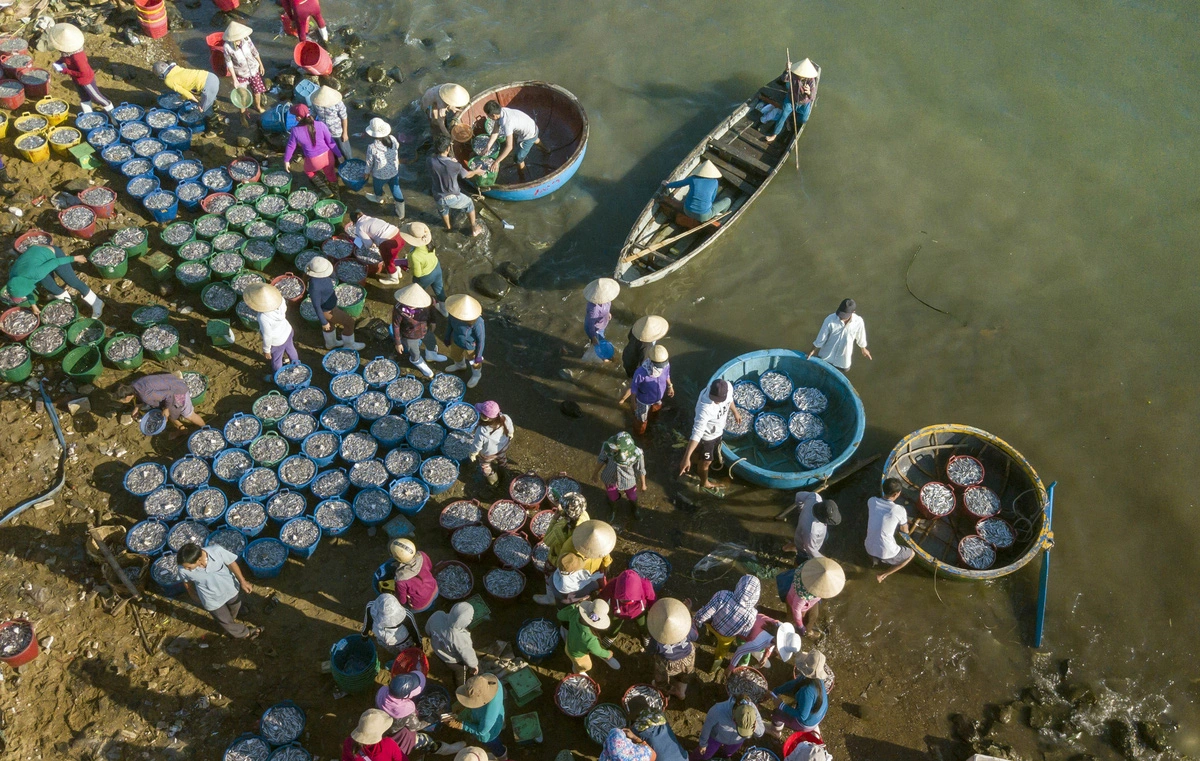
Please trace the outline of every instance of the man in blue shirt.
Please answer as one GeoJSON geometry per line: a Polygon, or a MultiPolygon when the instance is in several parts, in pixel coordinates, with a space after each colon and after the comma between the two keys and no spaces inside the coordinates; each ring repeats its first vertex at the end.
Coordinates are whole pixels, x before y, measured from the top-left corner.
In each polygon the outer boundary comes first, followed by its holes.
{"type": "Polygon", "coordinates": [[[261,628],[247,625],[236,620],[241,604],[241,593],[251,594],[254,588],[244,576],[233,553],[216,544],[204,549],[193,543],[182,545],[176,557],[179,574],[193,600],[211,614],[228,635],[236,639],[255,639],[261,634],[261,628]]]}
{"type": "Polygon", "coordinates": [[[732,199],[728,197],[718,198],[719,182],[722,176],[719,170],[710,160],[705,160],[692,175],[676,182],[670,183],[664,182],[664,188],[670,190],[686,186],[689,190],[683,203],[685,213],[702,224],[731,208],[732,199]]]}
{"type": "Polygon", "coordinates": [[[632,728],[635,734],[649,745],[655,752],[657,761],[687,761],[688,755],[682,746],[662,711],[651,708],[646,698],[639,695],[632,698],[628,705],[632,728]]]}

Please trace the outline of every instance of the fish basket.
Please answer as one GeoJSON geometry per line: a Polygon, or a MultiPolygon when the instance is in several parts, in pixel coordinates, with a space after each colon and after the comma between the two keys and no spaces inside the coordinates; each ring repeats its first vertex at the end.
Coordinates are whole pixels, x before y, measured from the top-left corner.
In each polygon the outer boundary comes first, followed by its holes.
{"type": "Polygon", "coordinates": [[[436,563],[433,568],[433,573],[436,579],[440,573],[452,566],[460,569],[466,574],[468,581],[465,591],[460,594],[448,593],[439,583],[439,596],[447,600],[454,601],[460,601],[470,596],[474,590],[475,582],[474,576],[469,566],[462,562],[457,560],[447,560],[436,563]]]}
{"type": "Polygon", "coordinates": [[[302,363],[285,365],[276,372],[273,379],[277,387],[284,392],[290,393],[300,388],[304,388],[310,385],[312,377],[312,372],[310,368],[302,363]],[[308,370],[307,376],[301,381],[289,382],[284,380],[286,377],[285,373],[289,373],[294,372],[295,367],[302,367],[308,370]]]}
{"type": "Polygon", "coordinates": [[[23,618],[4,621],[0,626],[0,631],[15,626],[28,627],[30,634],[29,641],[20,651],[8,656],[0,657],[0,662],[6,663],[13,668],[17,668],[33,660],[40,652],[40,647],[32,623],[23,618]]]}
{"type": "Polygon", "coordinates": [[[286,563],[288,555],[288,547],[277,538],[269,537],[255,539],[248,544],[242,559],[253,575],[259,579],[268,579],[278,577],[286,563]],[[268,566],[257,565],[252,559],[252,553],[255,547],[265,546],[275,543],[284,549],[280,560],[268,566]]]}
{"type": "Polygon", "coordinates": [[[489,506],[486,515],[486,521],[489,527],[497,534],[515,533],[521,530],[525,525],[528,515],[528,510],[520,503],[514,500],[506,500],[502,499],[496,501],[489,506]],[[502,513],[518,513],[519,507],[520,521],[515,524],[502,513]]]}
{"type": "Polygon", "coordinates": [[[445,438],[445,429],[437,424],[418,424],[410,427],[405,438],[409,447],[423,455],[430,454],[439,448],[445,438]],[[430,436],[427,441],[425,436],[430,436]]]}
{"type": "Polygon", "coordinates": [[[206,425],[194,431],[188,436],[187,443],[187,447],[190,454],[210,460],[211,460],[226,450],[226,443],[220,429],[206,425]],[[202,437],[206,437],[215,434],[220,437],[221,447],[210,454],[203,450],[197,452],[198,444],[202,437]]]}
{"type": "Polygon", "coordinates": [[[555,653],[561,641],[558,623],[546,618],[539,617],[527,619],[519,627],[515,642],[516,648],[526,660],[532,663],[540,663],[555,653]],[[528,628],[536,624],[548,624],[553,634],[549,641],[540,652],[535,652],[528,642],[523,642],[522,634],[528,628]]]}
{"type": "Polygon", "coordinates": [[[271,390],[259,397],[252,405],[252,409],[265,428],[274,428],[280,420],[288,414],[291,410],[290,405],[280,391],[276,390],[271,390]],[[270,397],[278,397],[284,402],[284,411],[278,415],[270,416],[265,413],[261,414],[257,412],[260,405],[270,397]]]}
{"type": "Polygon", "coordinates": [[[185,379],[190,375],[198,377],[199,381],[202,385],[200,392],[190,397],[194,407],[199,407],[207,400],[207,393],[210,383],[208,376],[204,374],[195,372],[184,372],[185,379]]]}
{"type": "Polygon", "coordinates": [[[167,483],[167,470],[165,466],[155,462],[142,462],[130,468],[127,472],[123,480],[123,487],[127,493],[136,498],[144,498],[157,489],[167,483]],[[130,477],[134,471],[140,469],[147,469],[159,471],[159,476],[155,479],[150,479],[154,486],[145,490],[140,490],[130,485],[130,477]]]}
{"type": "Polygon", "coordinates": [[[977,486],[983,483],[985,475],[985,470],[981,461],[973,456],[960,454],[949,458],[946,465],[947,482],[953,487],[961,489],[972,486],[977,486]],[[955,477],[954,472],[960,468],[973,469],[978,469],[978,476],[967,478],[955,477]]]}
{"type": "Polygon", "coordinates": [[[628,567],[634,570],[641,576],[651,582],[655,590],[659,591],[671,574],[673,569],[671,562],[661,554],[652,550],[642,550],[631,556],[628,567]]]}
{"type": "Polygon", "coordinates": [[[11,383],[19,383],[24,381],[28,378],[32,371],[32,356],[28,350],[22,347],[13,351],[24,351],[24,360],[15,366],[0,372],[0,380],[11,383]]]}
{"type": "Polygon", "coordinates": [[[110,362],[115,369],[128,371],[140,367],[143,361],[143,350],[139,343],[139,348],[133,356],[127,359],[121,360],[114,360],[109,356],[110,348],[114,346],[117,341],[124,338],[131,337],[136,338],[136,336],[118,332],[105,342],[103,354],[104,358],[110,362]]]}
{"type": "Polygon", "coordinates": [[[228,499],[221,490],[213,486],[206,486],[193,492],[187,497],[186,504],[189,519],[210,527],[223,518],[228,507],[228,499]],[[225,504],[219,513],[212,515],[197,514],[193,509],[193,501],[199,503],[198,495],[203,495],[207,492],[215,492],[224,498],[225,504]]]}
{"type": "Polygon", "coordinates": [[[493,541],[491,549],[492,554],[502,567],[514,570],[520,570],[528,566],[532,561],[532,555],[534,544],[524,532],[510,532],[496,537],[493,541]],[[515,563],[503,558],[497,548],[501,545],[501,540],[509,541],[514,537],[524,543],[528,550],[528,556],[521,560],[515,563]]]}
{"type": "Polygon", "coordinates": [[[537,510],[545,498],[548,491],[547,482],[534,472],[528,472],[513,478],[509,485],[509,495],[511,499],[529,510],[537,510]],[[530,484],[531,492],[524,493],[525,484],[530,484]]]}
{"type": "Polygon", "coordinates": [[[768,692],[768,682],[765,676],[758,670],[749,666],[740,666],[730,671],[726,681],[726,687],[729,697],[733,697],[732,685],[747,682],[752,684],[756,690],[761,690],[756,694],[748,692],[746,696],[756,703],[768,692]]]}
{"type": "Polygon", "coordinates": [[[464,549],[460,549],[455,540],[456,536],[465,531],[480,528],[477,526],[464,526],[455,530],[451,535],[451,547],[458,556],[469,561],[478,562],[490,551],[491,545],[490,530],[487,543],[477,552],[472,552],[464,549]]]}
{"type": "Polygon", "coordinates": [[[629,707],[630,701],[640,693],[645,692],[650,692],[657,693],[659,702],[664,709],[669,701],[669,696],[665,693],[652,685],[651,684],[634,684],[629,687],[622,696],[621,705],[628,715],[631,713],[629,707]]]}
{"type": "Polygon", "coordinates": [[[61,366],[65,374],[79,384],[92,384],[103,372],[101,353],[95,346],[81,346],[68,351],[62,360],[61,366]]]}
{"type": "Polygon", "coordinates": [[[524,592],[527,585],[527,580],[525,574],[519,570],[507,568],[493,568],[485,573],[481,581],[485,594],[494,599],[503,602],[510,602],[517,599],[524,592]],[[520,578],[520,583],[517,589],[509,594],[501,594],[490,589],[488,583],[488,578],[500,574],[514,574],[520,578]]]}
{"type": "Polygon", "coordinates": [[[350,159],[343,162],[336,172],[346,187],[353,191],[361,190],[366,185],[366,162],[360,159],[350,159]]]}
{"type": "Polygon", "coordinates": [[[26,312],[32,319],[32,326],[27,330],[23,332],[19,331],[14,332],[4,328],[0,327],[0,332],[14,342],[19,342],[24,340],[30,336],[40,325],[40,318],[35,315],[32,315],[32,311],[24,307],[13,307],[0,314],[0,325],[6,324],[10,316],[23,312],[26,312]]]}
{"type": "Polygon", "coordinates": [[[244,456],[248,467],[252,467],[253,464],[248,452],[244,448],[236,447],[229,447],[217,453],[213,458],[213,475],[219,480],[228,484],[235,484],[244,472],[240,472],[230,477],[222,476],[221,471],[225,469],[220,467],[220,463],[226,458],[238,456],[244,456]]]}
{"type": "Polygon", "coordinates": [[[472,525],[482,525],[484,514],[481,503],[475,499],[462,499],[453,501],[445,506],[439,514],[439,525],[448,536],[461,527],[472,525]],[[454,516],[454,512],[463,504],[470,506],[473,512],[477,512],[479,517],[475,519],[463,519],[454,516]]]}
{"type": "Polygon", "coordinates": [[[251,455],[252,459],[256,465],[264,467],[275,467],[288,457],[288,442],[275,431],[267,431],[252,441],[247,448],[251,455]],[[283,442],[284,446],[283,454],[276,456],[258,456],[255,454],[256,446],[259,442],[264,442],[276,440],[283,442]]]}
{"type": "Polygon", "coordinates": [[[162,553],[166,546],[170,527],[163,521],[156,519],[146,519],[137,523],[127,531],[125,541],[126,548],[132,553],[149,557],[155,557],[162,553]],[[145,547],[136,546],[131,541],[140,533],[139,528],[154,526],[161,529],[161,540],[145,547]]]}
{"type": "Polygon", "coordinates": [[[313,513],[313,518],[321,528],[323,536],[334,537],[342,535],[354,525],[355,518],[351,504],[339,497],[322,500],[315,506],[313,513]],[[321,521],[323,508],[333,507],[339,503],[344,504],[349,512],[351,518],[343,525],[330,525],[321,521]]]}
{"type": "Polygon", "coordinates": [[[345,205],[334,199],[323,199],[315,203],[312,208],[312,214],[314,218],[322,218],[336,226],[340,225],[345,221],[346,213],[346,209],[345,205]],[[322,212],[327,209],[332,209],[328,214],[322,212]],[[340,213],[336,213],[339,206],[341,210],[340,213]]]}
{"type": "Polygon", "coordinates": [[[248,758],[256,758],[267,759],[270,752],[270,746],[265,739],[258,735],[245,733],[235,738],[226,749],[221,761],[241,761],[248,758]]]}
{"type": "Polygon", "coordinates": [[[227,204],[226,209],[237,201],[231,193],[209,193],[200,202],[200,209],[207,215],[217,215],[215,208],[223,204],[227,204]]]}
{"type": "Polygon", "coordinates": [[[452,477],[442,482],[436,482],[425,476],[425,469],[429,463],[435,463],[440,459],[435,457],[424,460],[419,470],[421,474],[421,479],[426,485],[431,496],[444,493],[454,486],[459,476],[459,469],[458,464],[448,458],[441,458],[453,465],[453,472],[452,477]]]}
{"type": "Polygon", "coordinates": [[[53,359],[62,355],[67,349],[69,345],[65,338],[65,333],[62,328],[50,325],[43,325],[33,331],[26,340],[26,345],[30,353],[45,359],[53,359]],[[57,347],[46,350],[39,347],[40,337],[55,332],[59,333],[59,342],[57,347]]]}
{"type": "Polygon", "coordinates": [[[599,698],[601,690],[600,685],[588,674],[567,674],[559,683],[555,690],[554,701],[557,708],[565,715],[571,718],[582,718],[599,703],[599,698]],[[563,694],[565,683],[569,680],[584,680],[590,684],[591,689],[595,694],[593,701],[584,708],[582,703],[578,706],[564,707],[563,702],[563,694]]]}
{"type": "Polygon", "coordinates": [[[553,519],[557,512],[554,508],[538,511],[531,516],[529,522],[529,529],[530,535],[539,541],[544,538],[553,519]]]}
{"type": "Polygon", "coordinates": [[[407,477],[393,480],[388,486],[388,493],[392,503],[400,513],[410,516],[419,513],[427,503],[429,499],[429,487],[422,481],[418,478],[411,477],[407,477]],[[418,501],[415,505],[406,503],[402,504],[393,496],[393,493],[400,484],[406,484],[413,483],[418,485],[424,493],[424,497],[418,501]]]}
{"type": "Polygon", "coordinates": [[[137,258],[147,253],[149,245],[149,235],[145,228],[121,228],[114,236],[110,244],[124,249],[128,258],[137,258]],[[137,242],[127,245],[123,245],[119,243],[121,235],[125,230],[131,230],[139,233],[137,242]]]}
{"type": "Polygon", "coordinates": [[[212,279],[212,269],[200,262],[204,269],[204,274],[200,277],[196,277],[184,275],[182,271],[185,268],[190,268],[198,262],[189,262],[185,261],[176,266],[174,270],[176,280],[188,291],[201,291],[212,279]]]}
{"type": "Polygon", "coordinates": [[[96,248],[88,256],[89,261],[96,270],[100,277],[106,279],[119,279],[125,277],[128,269],[129,259],[124,251],[109,245],[105,245],[96,248]],[[113,264],[101,264],[101,254],[110,254],[115,251],[119,256],[119,260],[113,264]]]}
{"type": "MultiPolygon", "coordinates": [[[[177,597],[186,590],[185,582],[178,576],[175,552],[165,552],[150,565],[149,574],[155,585],[165,597],[177,597]],[[167,561],[171,565],[176,567],[176,571],[172,574],[173,578],[163,579],[156,571],[158,565],[167,561]]],[[[207,538],[204,546],[208,546],[207,538]]]]}
{"type": "Polygon", "coordinates": [[[317,529],[317,536],[309,546],[305,547],[297,547],[285,542],[283,542],[291,555],[300,559],[308,559],[314,554],[322,538],[322,530],[319,524],[309,516],[303,515],[290,520],[283,525],[280,530],[280,536],[284,537],[290,526],[299,525],[303,523],[310,523],[317,529]]]}
{"type": "Polygon", "coordinates": [[[322,463],[304,454],[295,454],[284,458],[279,464],[278,471],[281,485],[290,489],[298,491],[308,488],[316,477],[322,467],[325,467],[329,463],[322,463]],[[303,460],[310,460],[315,464],[313,475],[306,479],[302,480],[289,480],[283,476],[287,464],[292,461],[300,461],[303,460]]]}
{"type": "Polygon", "coordinates": [[[269,283],[278,289],[285,281],[295,280],[300,283],[300,290],[299,295],[292,297],[284,297],[287,302],[294,305],[300,303],[305,297],[307,290],[307,286],[303,279],[290,272],[287,272],[274,278],[269,283]]]}
{"type": "Polygon", "coordinates": [[[949,485],[941,482],[931,481],[923,485],[918,493],[918,507],[923,515],[932,520],[943,518],[951,514],[957,506],[958,500],[956,495],[949,485]],[[935,504],[936,496],[945,496],[950,500],[948,509],[935,504]]]}
{"type": "Polygon", "coordinates": [[[441,422],[449,431],[474,431],[479,420],[479,414],[473,405],[459,401],[448,403],[442,413],[441,422]]]}
{"type": "Polygon", "coordinates": [[[300,450],[306,456],[313,460],[319,468],[324,468],[330,466],[338,455],[341,444],[341,435],[332,431],[321,429],[309,434],[302,440],[300,450]],[[336,439],[334,448],[330,454],[318,457],[308,452],[308,444],[309,440],[318,435],[323,436],[332,436],[336,439]]]}
{"type": "Polygon", "coordinates": [[[390,449],[400,446],[404,439],[408,429],[407,423],[398,416],[389,414],[381,417],[372,422],[369,431],[379,444],[390,449]],[[401,428],[398,433],[388,433],[384,429],[393,423],[401,428]]]}
{"type": "Polygon", "coordinates": [[[91,239],[96,229],[96,214],[90,207],[80,204],[61,210],[58,214],[58,218],[61,225],[74,237],[86,240],[91,239]],[[72,228],[71,215],[78,215],[82,219],[87,220],[85,224],[77,224],[72,228]]]}
{"type": "Polygon", "coordinates": [[[430,665],[428,659],[420,647],[411,647],[401,651],[393,661],[389,669],[392,676],[416,672],[428,676],[430,665]]]}
{"type": "Polygon", "coordinates": [[[375,678],[380,666],[375,646],[373,642],[356,634],[352,634],[341,639],[332,646],[330,653],[331,672],[335,682],[344,692],[352,694],[362,692],[375,686],[375,678]]]}
{"type": "Polygon", "coordinates": [[[268,517],[265,509],[262,504],[249,500],[241,500],[230,504],[225,513],[225,526],[241,533],[248,539],[252,539],[258,536],[264,530],[268,523],[268,517]],[[253,525],[242,527],[236,526],[229,523],[229,516],[234,513],[236,508],[242,505],[253,505],[261,509],[262,513],[261,520],[257,523],[253,525]]]}

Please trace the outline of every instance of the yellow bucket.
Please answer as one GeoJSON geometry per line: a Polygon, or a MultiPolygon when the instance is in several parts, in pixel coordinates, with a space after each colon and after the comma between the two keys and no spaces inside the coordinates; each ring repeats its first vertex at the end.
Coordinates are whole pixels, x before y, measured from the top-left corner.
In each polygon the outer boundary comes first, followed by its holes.
{"type": "Polygon", "coordinates": [[[14,146],[19,154],[28,161],[32,163],[40,163],[48,160],[50,155],[49,142],[43,134],[30,132],[16,139],[14,146]]]}
{"type": "Polygon", "coordinates": [[[0,114],[0,140],[6,137],[9,124],[9,117],[5,114],[0,114]]]}
{"type": "Polygon", "coordinates": [[[58,98],[48,96],[39,100],[34,106],[35,111],[39,114],[47,118],[50,126],[56,126],[60,124],[69,117],[69,107],[66,101],[58,98]]]}
{"type": "Polygon", "coordinates": [[[82,133],[76,128],[69,126],[53,128],[49,132],[49,142],[50,148],[60,155],[66,158],[70,157],[70,149],[79,144],[83,138],[82,133]],[[72,139],[66,140],[61,138],[57,141],[54,139],[55,135],[64,135],[69,133],[72,139]]]}
{"type": "Polygon", "coordinates": [[[49,125],[48,118],[35,114],[25,114],[14,120],[14,125],[17,131],[22,134],[40,132],[46,129],[49,125]]]}

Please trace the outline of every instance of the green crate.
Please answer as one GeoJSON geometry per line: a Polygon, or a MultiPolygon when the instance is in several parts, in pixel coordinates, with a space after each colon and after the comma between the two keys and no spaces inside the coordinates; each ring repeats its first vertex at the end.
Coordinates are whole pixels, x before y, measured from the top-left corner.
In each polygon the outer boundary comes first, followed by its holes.
{"type": "Polygon", "coordinates": [[[474,612],[472,620],[467,629],[473,629],[481,623],[490,619],[490,608],[484,600],[481,594],[476,594],[465,601],[472,606],[474,612]]]}
{"type": "Polygon", "coordinates": [[[96,155],[95,149],[89,143],[83,142],[68,149],[69,152],[83,169],[88,170],[99,168],[101,165],[101,161],[96,155]]]}
{"type": "Polygon", "coordinates": [[[538,713],[536,711],[511,717],[511,724],[514,740],[517,745],[527,745],[535,743],[541,743],[543,739],[538,713]]]}
{"type": "MultiPolygon", "coordinates": [[[[504,681],[517,706],[523,706],[542,694],[542,688],[540,680],[530,667],[525,667],[517,671],[506,675],[504,681]]],[[[513,717],[515,735],[517,717],[513,717]]],[[[536,712],[532,715],[536,718],[536,712]]]]}
{"type": "Polygon", "coordinates": [[[228,339],[232,332],[230,324],[227,320],[209,320],[206,327],[206,332],[212,341],[213,345],[218,347],[227,346],[233,343],[228,339]]]}
{"type": "Polygon", "coordinates": [[[155,279],[161,281],[166,280],[172,276],[174,270],[172,259],[167,255],[161,252],[155,252],[141,258],[142,262],[149,266],[155,279]]]}

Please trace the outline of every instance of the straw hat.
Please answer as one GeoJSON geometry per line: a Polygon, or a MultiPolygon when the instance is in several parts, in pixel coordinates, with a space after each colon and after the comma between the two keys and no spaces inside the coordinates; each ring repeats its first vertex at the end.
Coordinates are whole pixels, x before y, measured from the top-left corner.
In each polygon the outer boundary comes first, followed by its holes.
{"type": "Polygon", "coordinates": [[[411,222],[400,227],[400,237],[408,243],[416,247],[424,247],[429,245],[432,241],[432,235],[430,229],[426,224],[419,222],[411,222]]]}
{"type": "Polygon", "coordinates": [[[776,648],[781,660],[788,663],[802,648],[802,642],[801,637],[796,631],[793,623],[783,623],[778,627],[775,638],[776,648]]]}
{"type": "Polygon", "coordinates": [[[603,630],[608,629],[611,624],[611,620],[609,615],[610,605],[605,599],[583,601],[578,606],[580,617],[583,622],[594,629],[603,630]]]}
{"type": "Polygon", "coordinates": [[[592,559],[598,559],[606,556],[615,548],[616,538],[616,533],[610,524],[597,520],[590,520],[578,525],[572,536],[572,542],[577,552],[585,558],[592,559]]]}
{"type": "Polygon", "coordinates": [[[496,676],[487,673],[472,677],[456,690],[456,696],[460,704],[469,709],[479,708],[489,703],[497,694],[499,687],[499,681],[496,676]]]}
{"type": "Polygon", "coordinates": [[[800,568],[801,582],[810,593],[822,599],[828,599],[836,596],[844,589],[845,575],[843,570],[837,562],[828,558],[822,557],[809,560],[800,568]]]}
{"type": "Polygon", "coordinates": [[[243,294],[243,300],[253,310],[260,313],[271,312],[278,308],[283,300],[281,293],[275,286],[267,283],[255,283],[246,288],[243,294]]]}
{"type": "Polygon", "coordinates": [[[703,178],[720,179],[722,178],[720,171],[711,160],[705,160],[694,173],[694,176],[703,178]]]}
{"type": "Polygon", "coordinates": [[[393,718],[383,711],[378,709],[369,709],[362,713],[357,726],[350,734],[353,740],[363,745],[374,745],[381,741],[385,732],[390,728],[393,718]]]}
{"type": "Polygon", "coordinates": [[[331,107],[342,101],[342,95],[336,90],[328,86],[321,86],[312,97],[312,105],[324,107],[331,107]]]}
{"type": "Polygon", "coordinates": [[[481,747],[469,746],[460,750],[454,757],[453,761],[494,761],[496,757],[481,747]]]}
{"type": "Polygon", "coordinates": [[[587,285],[583,292],[584,298],[589,302],[595,304],[603,304],[612,302],[619,295],[620,289],[619,283],[615,279],[605,277],[594,280],[587,285]]]}
{"type": "Polygon", "coordinates": [[[646,625],[649,633],[657,642],[667,645],[676,644],[686,639],[691,629],[692,617],[686,605],[678,599],[668,597],[657,600],[651,607],[647,616],[646,625]]]}
{"type": "Polygon", "coordinates": [[[371,119],[365,131],[368,136],[375,138],[383,138],[391,135],[391,127],[387,122],[377,117],[371,119]]]}
{"type": "Polygon", "coordinates": [[[817,650],[814,650],[807,653],[801,653],[796,657],[794,662],[797,672],[804,677],[824,680],[827,676],[826,658],[823,653],[817,650]]]}
{"type": "Polygon", "coordinates": [[[397,302],[402,305],[414,308],[422,308],[429,307],[432,303],[432,299],[424,289],[415,282],[405,287],[396,291],[394,295],[397,302]]]}
{"type": "Polygon", "coordinates": [[[669,359],[669,352],[662,344],[656,344],[651,351],[650,356],[651,361],[657,363],[666,363],[669,359]]]}
{"type": "Polygon", "coordinates": [[[313,277],[330,277],[333,273],[333,267],[329,260],[321,256],[317,256],[310,260],[305,271],[308,276],[313,277]]]}
{"type": "Polygon", "coordinates": [[[659,340],[666,335],[669,329],[669,325],[668,321],[661,317],[656,315],[650,315],[641,318],[634,323],[632,330],[635,337],[639,340],[645,342],[651,342],[659,340]]]}
{"type": "Polygon", "coordinates": [[[231,21],[227,27],[223,35],[225,41],[230,42],[236,42],[251,36],[253,30],[249,27],[236,21],[231,21]]]}
{"type": "Polygon", "coordinates": [[[467,105],[470,100],[470,96],[467,90],[458,84],[448,83],[440,86],[438,90],[438,95],[442,102],[452,108],[460,109],[467,105]]]}
{"type": "Polygon", "coordinates": [[[809,79],[814,78],[818,76],[818,72],[815,65],[807,58],[793,65],[791,73],[799,77],[809,79]]]}
{"type": "Polygon", "coordinates": [[[578,572],[584,568],[584,558],[577,553],[572,552],[563,554],[560,558],[558,563],[558,567],[561,572],[565,574],[578,572]]]}
{"type": "Polygon", "coordinates": [[[465,322],[472,322],[481,316],[482,310],[480,303],[471,296],[464,294],[457,294],[448,298],[445,303],[448,315],[465,322]]]}
{"type": "Polygon", "coordinates": [[[73,53],[83,49],[84,45],[84,36],[80,29],[70,23],[58,23],[51,27],[48,34],[51,45],[58,51],[62,53],[73,53]]]}

